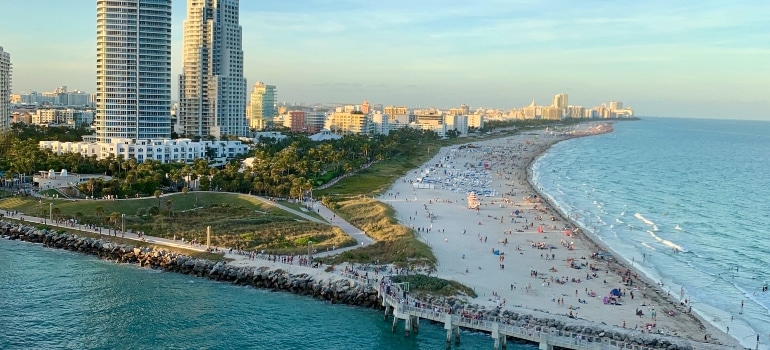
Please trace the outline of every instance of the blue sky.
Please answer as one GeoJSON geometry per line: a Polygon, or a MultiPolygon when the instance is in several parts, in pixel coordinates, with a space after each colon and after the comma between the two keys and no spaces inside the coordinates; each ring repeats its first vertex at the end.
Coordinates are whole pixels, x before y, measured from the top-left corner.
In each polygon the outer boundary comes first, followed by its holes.
{"type": "MultiPolygon", "coordinates": [[[[545,105],[555,93],[568,92],[571,104],[591,107],[615,99],[635,108],[637,115],[719,118],[770,119],[770,37],[770,1],[568,0],[476,0],[472,1],[438,0],[301,0],[267,1],[245,0],[241,2],[246,77],[250,85],[258,80],[278,86],[279,101],[360,103],[365,98],[374,104],[449,107],[464,103],[473,107],[506,108],[526,106],[533,99],[545,105]]],[[[91,0],[1,0],[0,43],[11,54],[14,67],[13,90],[49,91],[60,85],[91,92],[95,90],[95,1],[91,0]]],[[[182,22],[185,18],[186,0],[173,1],[173,81],[175,85],[181,67],[182,22]]]]}

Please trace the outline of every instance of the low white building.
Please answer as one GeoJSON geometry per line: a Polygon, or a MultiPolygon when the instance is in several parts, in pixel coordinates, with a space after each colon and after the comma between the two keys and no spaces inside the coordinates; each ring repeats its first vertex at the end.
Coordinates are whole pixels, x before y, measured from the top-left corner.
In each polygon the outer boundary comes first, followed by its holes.
{"type": "Polygon", "coordinates": [[[87,157],[95,156],[98,160],[110,157],[127,159],[134,158],[140,163],[150,159],[157,160],[163,163],[180,162],[190,163],[199,158],[207,158],[210,151],[214,164],[223,163],[228,159],[247,153],[250,149],[240,141],[200,141],[196,142],[186,138],[178,139],[142,139],[136,140],[132,139],[114,138],[106,140],[109,142],[73,142],[39,141],[40,148],[50,150],[56,154],[69,153],[78,153],[87,157]]]}
{"type": "Polygon", "coordinates": [[[332,133],[330,130],[326,129],[322,129],[320,132],[313,135],[309,136],[309,139],[313,141],[317,141],[337,140],[342,138],[342,136],[332,133]]]}
{"type": "Polygon", "coordinates": [[[447,125],[443,123],[413,123],[415,122],[409,124],[409,127],[420,130],[427,131],[432,131],[436,133],[438,137],[442,138],[446,137],[447,125]]]}
{"type": "Polygon", "coordinates": [[[42,190],[72,186],[76,186],[80,184],[88,181],[91,179],[101,179],[108,182],[112,177],[99,174],[84,174],[68,173],[66,169],[63,169],[57,173],[52,169],[48,171],[40,171],[35,175],[33,177],[33,182],[37,184],[39,189],[42,190]]]}

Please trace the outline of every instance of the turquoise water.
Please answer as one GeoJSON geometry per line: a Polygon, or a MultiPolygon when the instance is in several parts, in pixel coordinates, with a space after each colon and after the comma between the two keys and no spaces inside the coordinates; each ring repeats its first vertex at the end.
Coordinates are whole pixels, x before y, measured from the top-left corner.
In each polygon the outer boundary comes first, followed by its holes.
{"type": "MultiPolygon", "coordinates": [[[[72,252],[48,249],[38,245],[0,239],[0,349],[368,349],[444,349],[445,332],[441,326],[421,322],[420,333],[406,338],[403,334],[403,321],[395,333],[391,332],[391,322],[384,322],[380,311],[331,304],[287,293],[272,292],[211,281],[189,276],[117,264],[72,252]]],[[[492,348],[493,341],[487,334],[462,332],[459,349],[492,348]]],[[[532,345],[512,345],[509,350],[537,349],[532,345]]]]}
{"type": "Polygon", "coordinates": [[[728,326],[733,330],[729,333],[752,348],[757,333],[762,335],[763,349],[770,340],[770,293],[761,289],[770,282],[770,244],[767,237],[770,218],[770,122],[656,118],[615,124],[615,133],[566,141],[556,145],[533,165],[534,180],[560,208],[597,236],[618,254],[657,281],[661,281],[677,299],[681,292],[706,319],[724,329],[728,326]],[[741,300],[746,304],[741,314],[741,300]]]}

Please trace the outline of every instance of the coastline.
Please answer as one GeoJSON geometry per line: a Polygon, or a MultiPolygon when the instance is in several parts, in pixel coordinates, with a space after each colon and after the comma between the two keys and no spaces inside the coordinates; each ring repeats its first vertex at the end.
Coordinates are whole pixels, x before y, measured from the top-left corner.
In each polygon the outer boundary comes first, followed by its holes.
{"type": "MultiPolygon", "coordinates": [[[[546,150],[533,159],[527,166],[527,180],[530,186],[551,208],[555,208],[559,218],[568,222],[574,227],[579,227],[585,234],[584,238],[598,250],[610,252],[614,258],[613,264],[615,271],[619,268],[633,270],[639,277],[640,282],[644,284],[648,290],[652,290],[654,294],[654,299],[671,305],[698,325],[702,333],[709,334],[709,338],[725,344],[733,344],[734,348],[751,349],[766,349],[768,345],[758,343],[754,340],[757,333],[748,324],[732,322],[731,313],[702,302],[693,302],[691,299],[689,304],[683,304],[688,298],[686,292],[683,299],[679,294],[681,286],[671,281],[664,285],[663,281],[655,278],[655,272],[645,268],[643,264],[636,264],[607,244],[592,231],[572,218],[564,208],[556,204],[552,196],[534,183],[534,173],[532,167],[548,150],[546,150]]],[[[565,139],[551,144],[549,148],[556,144],[570,139],[565,139]]]]}
{"type": "MultiPolygon", "coordinates": [[[[645,271],[634,266],[632,262],[627,261],[611,247],[607,245],[591,231],[571,218],[562,207],[554,204],[552,198],[533,183],[533,172],[532,165],[553,146],[561,142],[576,139],[568,138],[552,143],[530,161],[527,165],[527,181],[531,189],[539,195],[551,208],[555,208],[555,214],[562,220],[568,222],[574,227],[580,227],[583,234],[583,238],[587,244],[593,245],[594,249],[611,252],[613,258],[609,265],[611,271],[624,270],[629,269],[636,272],[638,279],[646,288],[654,293],[650,300],[659,302],[668,303],[682,314],[688,316],[704,333],[709,334],[711,338],[727,345],[733,344],[743,348],[739,340],[729,335],[704,318],[702,311],[696,307],[691,310],[695,312],[688,312],[687,310],[670,290],[655,282],[645,271]]],[[[588,135],[580,137],[592,136],[588,135]]]]}
{"type": "Polygon", "coordinates": [[[49,248],[67,250],[93,256],[116,263],[137,265],[142,267],[183,274],[262,289],[278,290],[306,296],[336,304],[345,304],[351,306],[380,309],[381,305],[377,298],[377,291],[371,286],[338,273],[325,271],[326,266],[312,267],[300,264],[297,258],[297,264],[280,262],[283,256],[275,256],[277,261],[270,261],[268,256],[250,258],[242,255],[228,255],[236,259],[229,262],[200,259],[161,248],[139,247],[111,242],[108,237],[97,239],[30,226],[16,220],[10,221],[3,219],[0,223],[0,238],[42,245],[49,248]]]}
{"type": "MultiPolygon", "coordinates": [[[[529,186],[529,190],[532,192],[537,193],[540,198],[547,201],[549,208],[557,208],[551,204],[548,200],[548,195],[544,196],[540,191],[538,191],[536,186],[533,186],[532,181],[531,175],[529,172],[531,166],[536,159],[550,149],[550,147],[559,142],[574,138],[576,137],[566,137],[558,138],[556,137],[552,139],[548,139],[548,141],[537,145],[537,152],[532,155],[529,160],[524,167],[526,176],[525,178],[529,186]]],[[[306,267],[302,267],[294,265],[289,265],[279,264],[276,266],[278,270],[282,271],[288,275],[289,274],[286,270],[290,271],[292,275],[293,274],[303,274],[310,269],[306,267]]],[[[264,264],[268,262],[262,260],[258,260],[255,262],[251,261],[247,261],[241,257],[241,259],[236,259],[235,261],[227,263],[228,268],[232,268],[233,266],[240,267],[247,267],[253,264],[264,264]]],[[[532,314],[534,310],[543,315],[543,317],[552,317],[553,313],[547,310],[539,310],[541,305],[530,304],[529,308],[526,306],[520,309],[526,312],[532,314]]],[[[601,241],[587,235],[586,234],[585,241],[592,243],[596,247],[602,247],[601,241]]],[[[565,219],[564,215],[558,211],[553,212],[559,216],[559,221],[566,222],[570,223],[574,227],[576,226],[575,223],[570,220],[565,219]]],[[[227,280],[232,277],[226,277],[232,274],[229,272],[222,274],[222,278],[216,280],[228,281],[234,283],[233,280],[227,280]]],[[[342,279],[346,281],[350,281],[350,279],[347,279],[343,276],[341,276],[337,273],[328,273],[332,277],[336,277],[342,279]]],[[[617,266],[624,267],[624,263],[619,261],[617,266]]],[[[654,285],[648,281],[647,283],[648,289],[653,289],[648,286],[654,285]]],[[[422,200],[416,203],[428,202],[424,197],[422,200]]],[[[493,140],[491,141],[484,141],[478,143],[501,141],[499,140],[493,140]]],[[[297,293],[287,288],[280,288],[294,293],[297,293]]],[[[598,325],[600,323],[593,320],[588,320],[598,325]]],[[[319,273],[324,272],[320,269],[314,269],[319,273]]],[[[438,152],[437,157],[442,154],[443,150],[438,152]]],[[[213,269],[213,266],[207,266],[207,268],[213,269]]],[[[233,278],[237,278],[237,272],[236,272],[233,278]]],[[[439,221],[441,221],[441,215],[439,215],[439,221]]],[[[432,160],[425,163],[430,164],[432,160]]],[[[274,288],[272,287],[261,287],[264,288],[274,288]]],[[[659,294],[658,297],[663,298],[659,294]]],[[[511,302],[515,302],[512,298],[511,302]]],[[[375,308],[378,306],[370,306],[375,308]]],[[[426,236],[431,234],[429,232],[426,236]]],[[[229,254],[228,257],[232,257],[229,254]]],[[[227,271],[233,271],[232,269],[227,271]]],[[[214,274],[215,277],[218,274],[214,274]]],[[[321,279],[320,282],[324,282],[321,279]]],[[[492,301],[491,299],[486,301],[492,301]]],[[[728,341],[726,344],[730,344],[728,341]]],[[[489,304],[494,304],[492,303],[486,303],[489,304]]],[[[456,226],[456,228],[460,226],[456,226]]],[[[578,239],[580,239],[578,235],[578,239]]],[[[288,284],[291,285],[292,283],[288,284]]]]}
{"type": "Polygon", "coordinates": [[[557,226],[580,227],[558,210],[532,182],[531,165],[556,143],[588,135],[549,135],[540,131],[493,140],[476,142],[469,140],[477,149],[457,151],[460,145],[442,148],[435,157],[397,181],[390,190],[379,198],[394,208],[402,225],[411,226],[423,241],[430,245],[439,259],[438,277],[457,281],[475,289],[480,298],[470,301],[490,308],[502,306],[504,310],[535,310],[563,317],[575,311],[576,317],[598,324],[613,325],[618,328],[643,333],[645,326],[654,325],[646,330],[697,343],[697,347],[743,348],[736,340],[694,314],[689,314],[647,276],[629,268],[625,261],[610,261],[586,259],[593,251],[610,251],[597,237],[582,233],[569,237],[570,249],[566,252],[553,241],[563,235],[563,231],[557,226]],[[488,187],[495,189],[505,187],[498,196],[481,197],[481,208],[472,219],[465,204],[464,190],[460,196],[454,183],[459,175],[466,181],[464,173],[473,172],[480,180],[485,177],[474,167],[488,161],[491,165],[487,176],[492,178],[488,187]],[[559,282],[566,264],[584,262],[583,267],[602,264],[600,268],[593,267],[600,275],[586,280],[573,276],[576,272],[566,268],[570,281],[553,285],[546,278],[559,282]],[[623,306],[602,305],[600,296],[613,287],[623,291],[623,306]],[[537,240],[548,244],[558,257],[554,259],[543,258],[542,250],[523,248],[537,240]],[[412,189],[412,183],[421,177],[436,177],[435,188],[428,186],[412,189]],[[511,230],[523,222],[533,225],[536,221],[545,230],[536,233],[531,230],[511,230]],[[632,272],[634,288],[626,285],[617,270],[632,272]],[[637,300],[625,296],[626,292],[636,292],[637,300]],[[634,318],[635,307],[638,313],[641,309],[645,317],[634,318]],[[598,294],[586,299],[589,288],[598,294]],[[571,283],[575,298],[566,293],[571,283]],[[538,203],[523,199],[535,195],[538,203]],[[509,267],[508,258],[515,259],[513,268],[509,267]],[[522,212],[514,218],[513,210],[522,212]],[[708,335],[708,344],[702,341],[708,335]],[[495,254],[490,260],[490,250],[495,254]],[[665,315],[670,310],[674,316],[665,315]],[[537,281],[533,288],[531,280],[537,281]]]}

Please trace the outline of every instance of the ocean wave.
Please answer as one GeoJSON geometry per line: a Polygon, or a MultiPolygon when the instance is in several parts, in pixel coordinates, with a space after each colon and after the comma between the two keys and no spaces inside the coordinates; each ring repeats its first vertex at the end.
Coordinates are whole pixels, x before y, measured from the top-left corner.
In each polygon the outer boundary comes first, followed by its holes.
{"type": "Polygon", "coordinates": [[[652,231],[647,230],[647,233],[656,240],[664,245],[665,245],[677,251],[677,252],[688,253],[689,251],[674,243],[658,236],[652,231]]]}
{"type": "Polygon", "coordinates": [[[621,224],[625,223],[621,220],[617,218],[616,219],[616,223],[621,224]]]}
{"type": "Polygon", "coordinates": [[[656,250],[655,248],[651,246],[646,243],[642,243],[640,244],[654,251],[656,250]]]}
{"type": "Polygon", "coordinates": [[[646,224],[651,226],[655,226],[655,223],[652,221],[646,218],[639,213],[635,213],[634,216],[635,217],[646,224]]]}

